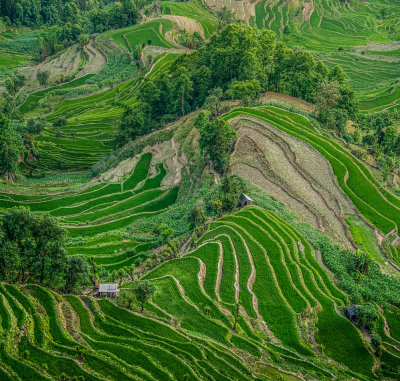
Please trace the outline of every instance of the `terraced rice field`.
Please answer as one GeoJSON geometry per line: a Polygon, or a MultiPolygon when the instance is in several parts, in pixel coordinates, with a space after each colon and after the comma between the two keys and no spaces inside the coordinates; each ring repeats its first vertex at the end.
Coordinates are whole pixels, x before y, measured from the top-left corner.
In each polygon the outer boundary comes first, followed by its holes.
{"type": "Polygon", "coordinates": [[[38,104],[40,100],[50,93],[55,90],[62,89],[69,89],[78,87],[84,85],[89,78],[93,77],[94,74],[87,74],[77,79],[67,83],[57,86],[45,89],[45,90],[38,91],[29,95],[23,104],[19,107],[19,111],[23,114],[33,110],[38,104]]]}
{"type": "Polygon", "coordinates": [[[265,28],[273,30],[279,38],[284,38],[291,47],[303,46],[311,51],[317,59],[321,59],[331,67],[338,64],[342,65],[348,75],[349,83],[358,93],[361,98],[367,97],[378,90],[393,85],[393,81],[399,80],[398,60],[396,50],[382,52],[379,48],[379,43],[388,43],[399,40],[398,20],[397,16],[400,11],[399,2],[380,0],[368,3],[363,1],[345,2],[338,0],[323,0],[288,2],[282,2],[278,0],[262,0],[256,4],[255,10],[257,27],[261,29],[265,28]],[[390,12],[384,20],[380,15],[380,11],[385,6],[390,6],[390,12]],[[367,48],[369,43],[374,43],[376,47],[376,54],[369,54],[374,50],[367,48]],[[364,49],[364,56],[359,52],[364,49]],[[338,52],[339,47],[343,52],[338,52]]]}
{"type": "Polygon", "coordinates": [[[6,74],[11,72],[17,68],[25,64],[30,60],[29,56],[13,52],[1,51],[0,54],[0,71],[5,78],[6,74]]]}
{"type": "MultiPolygon", "coordinates": [[[[112,150],[112,143],[117,127],[116,121],[122,115],[124,108],[115,103],[122,103],[130,106],[136,103],[136,94],[142,83],[143,77],[136,77],[116,85],[112,88],[86,97],[73,99],[66,99],[50,114],[45,118],[51,123],[61,117],[67,118],[67,124],[62,127],[47,127],[35,141],[36,148],[40,152],[39,169],[44,170],[73,171],[86,171],[90,168],[107,153],[112,150]]],[[[164,53],[158,60],[151,69],[147,77],[152,78],[166,71],[179,54],[164,53]]]]}
{"type": "Polygon", "coordinates": [[[257,119],[240,116],[230,120],[230,124],[237,131],[238,137],[230,164],[231,171],[251,181],[261,189],[265,190],[273,197],[288,206],[289,209],[294,211],[312,226],[330,236],[335,242],[339,242],[342,246],[352,249],[354,246],[350,231],[343,219],[343,215],[356,215],[357,212],[350,201],[336,183],[329,162],[305,142],[283,133],[272,126],[257,119]]]}
{"type": "Polygon", "coordinates": [[[95,257],[95,262],[111,271],[128,266],[136,262],[142,262],[146,258],[141,254],[151,247],[146,241],[140,242],[124,239],[119,235],[113,237],[113,230],[122,230],[136,221],[157,215],[176,202],[179,187],[169,188],[161,185],[166,173],[162,163],[152,163],[156,170],[155,176],[148,175],[152,160],[151,153],[144,153],[138,160],[132,171],[119,183],[110,183],[106,182],[92,185],[91,187],[68,192],[60,192],[41,197],[19,195],[14,193],[2,193],[1,212],[16,206],[27,206],[33,211],[44,211],[57,218],[61,224],[67,229],[70,238],[82,237],[81,243],[72,245],[66,249],[70,255],[82,254],[95,257]]]}
{"type": "MultiPolygon", "coordinates": [[[[153,303],[165,313],[177,315],[183,328],[201,333],[229,346],[228,336],[235,310],[235,302],[240,304],[240,317],[238,331],[247,336],[248,342],[235,340],[234,345],[251,348],[250,344],[261,345],[255,333],[261,329],[268,337],[268,344],[285,346],[308,358],[313,358],[312,345],[323,345],[325,354],[355,371],[370,375],[372,360],[354,327],[342,316],[335,311],[335,306],[346,304],[346,298],[334,285],[315,259],[310,245],[283,221],[271,213],[255,208],[249,208],[213,223],[201,239],[198,249],[179,259],[163,264],[144,277],[153,280],[162,291],[153,298],[153,303]],[[300,336],[296,315],[305,318],[312,311],[318,311],[316,343],[312,344],[300,336]],[[352,359],[349,354],[357,350],[357,360],[352,359]],[[209,320],[204,319],[205,310],[209,320]]],[[[307,365],[321,375],[328,369],[307,365]]]]}
{"type": "Polygon", "coordinates": [[[384,91],[380,91],[377,95],[364,99],[360,104],[360,110],[363,112],[378,112],[376,111],[395,109],[400,105],[400,85],[388,89],[384,89],[384,91]]]}
{"type": "Polygon", "coordinates": [[[330,139],[320,134],[305,117],[273,107],[262,107],[257,109],[245,108],[239,108],[235,109],[223,117],[226,121],[239,116],[248,117],[253,117],[274,127],[281,131],[307,143],[327,159],[331,166],[338,184],[363,217],[385,234],[395,231],[399,231],[400,225],[400,202],[399,198],[381,186],[364,164],[341,146],[330,139]]]}
{"type": "Polygon", "coordinates": [[[396,21],[394,16],[399,6],[398,2],[380,0],[368,4],[363,2],[345,3],[338,0],[331,0],[303,1],[295,3],[284,2],[284,4],[276,0],[263,0],[256,5],[256,23],[259,28],[268,28],[273,30],[277,35],[282,37],[284,26],[288,25],[294,34],[299,38],[311,49],[317,47],[324,51],[335,49],[339,46],[347,47],[359,45],[365,45],[369,42],[389,42],[388,34],[395,40],[398,32],[393,27],[396,21]],[[390,3],[392,15],[384,20],[378,17],[381,7],[390,3]],[[375,40],[380,36],[380,41],[375,40]]]}
{"type": "Polygon", "coordinates": [[[151,21],[131,27],[118,30],[118,31],[106,33],[104,36],[113,40],[129,51],[135,52],[136,47],[140,46],[143,44],[148,45],[148,41],[152,45],[167,48],[174,48],[175,46],[165,38],[165,34],[173,28],[173,24],[172,21],[164,19],[157,20],[151,21]]]}
{"type": "Polygon", "coordinates": [[[207,7],[202,1],[198,0],[193,0],[191,1],[184,2],[166,1],[162,1],[163,13],[164,15],[171,14],[171,15],[188,17],[197,21],[201,24],[204,30],[204,35],[208,39],[216,28],[218,22],[216,17],[207,7]]]}
{"type": "MultiPolygon", "coordinates": [[[[7,380],[16,375],[22,380],[44,380],[64,373],[68,377],[80,375],[86,380],[132,380],[138,377],[145,380],[264,380],[267,375],[290,376],[286,371],[295,366],[308,379],[331,379],[336,375],[365,380],[372,379],[372,359],[359,333],[350,322],[341,315],[339,308],[348,302],[346,296],[339,291],[315,259],[312,248],[300,234],[271,212],[252,207],[213,222],[198,243],[197,249],[181,258],[164,263],[145,276],[157,285],[158,290],[143,315],[120,307],[112,301],[91,296],[60,295],[36,285],[16,286],[0,284],[0,305],[1,329],[4,339],[0,352],[2,364],[0,370],[7,380]],[[301,333],[312,313],[318,316],[315,340],[301,333]],[[232,331],[237,302],[240,306],[236,332],[232,331]],[[335,362],[324,361],[318,354],[321,350],[335,362]],[[269,369],[266,363],[275,364],[276,368],[269,369]]],[[[400,316],[397,309],[382,310],[380,329],[384,330],[384,361],[396,361],[399,345],[396,325],[400,316]]]]}

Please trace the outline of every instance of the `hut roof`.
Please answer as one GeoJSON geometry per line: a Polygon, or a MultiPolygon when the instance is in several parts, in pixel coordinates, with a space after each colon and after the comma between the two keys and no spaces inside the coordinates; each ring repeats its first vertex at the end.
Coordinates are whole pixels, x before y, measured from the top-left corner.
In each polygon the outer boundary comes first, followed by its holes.
{"type": "Polygon", "coordinates": [[[356,319],[356,311],[359,306],[360,305],[351,305],[347,307],[345,312],[348,319],[352,321],[353,323],[356,319]]]}
{"type": "Polygon", "coordinates": [[[253,201],[250,197],[243,193],[240,196],[239,200],[241,201],[239,202],[253,202],[253,201]]]}
{"type": "Polygon", "coordinates": [[[117,283],[101,283],[99,286],[99,292],[102,293],[112,293],[117,292],[119,291],[117,283]]]}

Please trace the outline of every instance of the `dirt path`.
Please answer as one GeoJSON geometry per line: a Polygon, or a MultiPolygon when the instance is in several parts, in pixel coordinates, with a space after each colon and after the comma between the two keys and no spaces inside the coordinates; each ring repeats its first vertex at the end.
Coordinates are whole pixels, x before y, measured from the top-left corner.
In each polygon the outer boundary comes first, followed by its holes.
{"type": "Polygon", "coordinates": [[[200,310],[198,306],[190,302],[186,297],[184,289],[180,283],[177,278],[176,278],[172,275],[167,275],[170,277],[174,280],[178,288],[180,294],[184,301],[195,308],[196,308],[196,310],[200,312],[200,310]]]}
{"type": "Polygon", "coordinates": [[[234,285],[235,291],[235,302],[237,303],[239,302],[240,292],[239,278],[240,278],[239,264],[235,247],[230,237],[228,236],[232,249],[234,257],[235,263],[235,281],[234,285]]]}
{"type": "Polygon", "coordinates": [[[198,278],[199,286],[201,290],[202,293],[208,297],[209,297],[204,288],[204,283],[206,275],[206,266],[204,262],[201,259],[197,258],[199,262],[200,268],[198,274],[198,278]]]}
{"type": "Polygon", "coordinates": [[[223,274],[222,267],[223,267],[224,255],[222,244],[218,241],[217,243],[219,244],[219,254],[218,269],[216,282],[215,287],[215,291],[216,297],[219,302],[221,301],[220,294],[220,288],[223,274]]]}
{"type": "Polygon", "coordinates": [[[240,233],[236,231],[236,232],[240,238],[241,239],[246,251],[251,267],[251,272],[247,282],[247,287],[252,296],[252,301],[253,309],[255,312],[258,318],[261,318],[259,313],[258,306],[258,299],[254,293],[253,290],[253,286],[255,282],[256,276],[256,271],[253,258],[249,248],[245,240],[240,233]]]}

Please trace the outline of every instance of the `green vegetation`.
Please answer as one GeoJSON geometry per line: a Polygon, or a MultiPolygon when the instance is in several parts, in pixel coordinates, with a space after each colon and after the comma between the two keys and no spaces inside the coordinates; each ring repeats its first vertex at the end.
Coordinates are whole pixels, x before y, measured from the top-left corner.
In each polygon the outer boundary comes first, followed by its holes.
{"type": "Polygon", "coordinates": [[[175,46],[164,38],[165,34],[172,29],[173,23],[169,20],[155,20],[134,27],[123,29],[104,35],[114,40],[124,47],[128,50],[136,53],[136,49],[144,45],[150,45],[168,48],[172,48],[175,46]]]}
{"type": "Polygon", "coordinates": [[[371,228],[367,225],[360,219],[356,217],[348,217],[345,221],[349,224],[352,235],[358,247],[362,250],[366,252],[368,256],[381,263],[383,262],[383,257],[380,249],[377,243],[373,232],[371,228]]]}
{"type": "Polygon", "coordinates": [[[384,190],[362,162],[345,150],[339,145],[333,142],[328,138],[318,134],[313,128],[311,124],[306,118],[272,107],[266,107],[259,109],[247,109],[245,108],[237,109],[224,116],[225,121],[238,115],[247,115],[254,116],[264,121],[271,123],[279,129],[307,142],[320,152],[331,164],[340,186],[357,207],[361,214],[384,233],[388,233],[394,229],[399,229],[400,225],[399,214],[397,210],[400,204],[398,199],[388,191],[384,190]]]}
{"type": "Polygon", "coordinates": [[[256,3],[187,1],[0,0],[0,337],[0,378],[26,380],[180,380],[355,379],[364,381],[399,378],[400,352],[400,283],[398,278],[400,213],[398,182],[400,144],[399,125],[399,59],[398,4],[393,0],[378,0],[374,3],[331,1],[282,2],[265,0],[256,3]],[[301,205],[315,220],[317,231],[270,196],[277,186],[284,194],[285,205],[301,205]],[[299,179],[286,188],[285,179],[273,170],[280,151],[293,166],[299,179]],[[323,188],[327,176],[334,189],[318,198],[325,215],[301,198],[308,188],[323,188]],[[249,164],[249,176],[256,184],[258,170],[272,186],[261,190],[235,173],[241,163],[249,164]],[[115,283],[119,294],[106,299],[96,292],[100,283],[115,283]],[[243,192],[254,200],[242,205],[243,192]],[[257,134],[262,128],[265,142],[260,143],[257,134]],[[326,235],[346,238],[334,243],[326,235]]]}
{"type": "Polygon", "coordinates": [[[17,53],[11,52],[0,52],[0,77],[4,77],[15,70],[17,68],[21,66],[29,61],[29,57],[25,55],[17,53]]]}

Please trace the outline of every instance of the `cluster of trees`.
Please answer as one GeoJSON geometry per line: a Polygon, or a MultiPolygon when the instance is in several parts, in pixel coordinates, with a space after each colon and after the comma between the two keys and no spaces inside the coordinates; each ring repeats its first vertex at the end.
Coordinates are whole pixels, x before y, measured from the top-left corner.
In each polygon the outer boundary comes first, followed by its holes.
{"type": "Polygon", "coordinates": [[[179,33],[177,38],[179,43],[189,48],[190,49],[198,49],[203,46],[205,42],[203,37],[197,31],[192,34],[189,33],[182,29],[179,33]]]}
{"type": "Polygon", "coordinates": [[[82,256],[67,256],[63,246],[66,236],[66,232],[54,218],[45,213],[31,212],[25,208],[12,208],[1,217],[0,232],[0,279],[7,282],[37,282],[44,285],[60,288],[67,292],[79,291],[83,287],[87,285],[90,279],[90,270],[86,258],[82,256]]]}
{"type": "Polygon", "coordinates": [[[143,103],[124,115],[122,122],[117,145],[122,145],[130,139],[148,132],[165,122],[203,106],[206,100],[216,89],[220,89],[223,99],[239,98],[245,103],[252,101],[263,91],[275,91],[287,94],[313,102],[321,88],[335,85],[339,94],[333,106],[329,103],[329,108],[340,109],[342,113],[351,116],[357,108],[353,92],[344,83],[345,77],[340,65],[330,71],[322,61],[316,62],[310,52],[300,49],[290,49],[282,42],[277,42],[274,34],[266,29],[262,31],[246,25],[229,24],[219,33],[213,35],[208,43],[193,53],[180,56],[167,72],[152,81],[147,81],[140,91],[139,98],[143,103]]]}
{"type": "MultiPolygon", "coordinates": [[[[382,114],[370,115],[358,115],[354,133],[350,137],[352,143],[359,145],[367,149],[369,154],[370,154],[375,158],[378,165],[382,171],[383,180],[385,181],[396,171],[398,171],[400,164],[399,160],[400,154],[400,135],[395,127],[393,126],[392,121],[386,113],[380,113],[382,114]]],[[[354,151],[357,153],[363,158],[362,151],[354,151]]]]}
{"type": "Polygon", "coordinates": [[[235,131],[231,128],[229,123],[221,119],[210,120],[212,115],[203,111],[196,117],[195,126],[199,129],[200,133],[199,146],[206,159],[209,159],[213,164],[216,171],[223,172],[228,168],[229,164],[230,155],[233,149],[237,135],[235,131]]]}
{"type": "Polygon", "coordinates": [[[400,281],[396,278],[382,273],[379,267],[372,261],[368,255],[359,251],[355,253],[348,250],[340,250],[339,245],[335,245],[326,237],[317,238],[310,236],[311,241],[316,248],[321,252],[323,261],[330,270],[336,275],[338,286],[350,295],[352,303],[356,304],[360,304],[365,301],[371,301],[380,304],[390,303],[398,307],[400,306],[400,281]]]}
{"type": "Polygon", "coordinates": [[[126,307],[130,309],[134,307],[136,301],[139,303],[141,312],[142,314],[144,311],[145,303],[153,296],[156,291],[156,286],[151,282],[147,280],[142,281],[138,281],[134,282],[131,290],[122,290],[117,300],[126,307]]]}
{"type": "Polygon", "coordinates": [[[38,40],[41,52],[41,58],[43,59],[63,48],[75,43],[88,41],[90,34],[94,32],[102,32],[109,29],[125,27],[136,24],[140,19],[140,14],[133,0],[123,0],[116,2],[108,0],[0,0],[0,17],[6,25],[19,26],[26,26],[34,28],[41,28],[38,32],[38,40]]]}
{"type": "Polygon", "coordinates": [[[8,94],[12,95],[13,97],[25,83],[26,81],[26,77],[22,74],[18,74],[16,73],[6,79],[5,84],[8,94]]]}
{"type": "Polygon", "coordinates": [[[375,353],[379,358],[381,354],[381,349],[382,339],[377,331],[378,322],[380,317],[376,304],[371,302],[367,302],[358,306],[355,313],[356,323],[359,328],[363,329],[368,331],[371,337],[371,343],[375,350],[375,353]]]}
{"type": "Polygon", "coordinates": [[[1,97],[0,99],[0,178],[4,178],[8,180],[14,180],[21,175],[19,167],[19,163],[25,154],[25,164],[32,169],[30,175],[36,166],[36,161],[39,157],[39,154],[36,150],[33,143],[34,136],[40,134],[47,124],[46,120],[40,117],[29,119],[25,122],[11,113],[11,117],[15,117],[17,119],[10,119],[9,113],[2,112],[1,107],[1,97]]]}
{"type": "Polygon", "coordinates": [[[123,27],[137,22],[139,18],[139,13],[132,0],[123,0],[116,2],[109,0],[4,0],[0,0],[0,15],[9,25],[22,26],[26,26],[36,28],[44,25],[48,26],[59,25],[68,23],[75,24],[84,25],[88,20],[92,22],[92,27],[98,21],[106,27],[123,27]]]}
{"type": "Polygon", "coordinates": [[[345,83],[346,76],[343,70],[340,66],[335,66],[330,73],[324,64],[320,61],[319,66],[320,70],[324,72],[324,79],[318,85],[313,100],[316,106],[317,119],[322,123],[324,127],[332,130],[336,130],[342,137],[346,132],[346,122],[350,119],[355,120],[358,113],[358,102],[356,99],[354,91],[345,83]]]}

